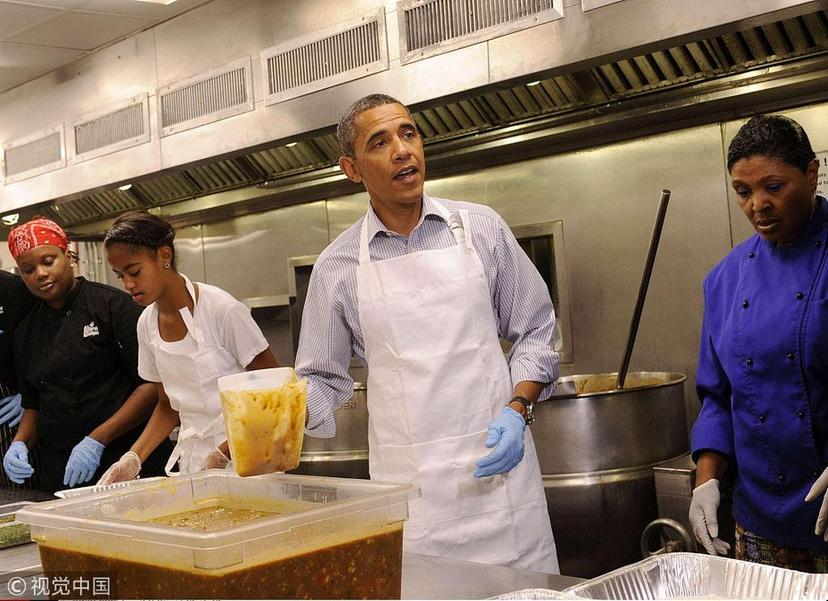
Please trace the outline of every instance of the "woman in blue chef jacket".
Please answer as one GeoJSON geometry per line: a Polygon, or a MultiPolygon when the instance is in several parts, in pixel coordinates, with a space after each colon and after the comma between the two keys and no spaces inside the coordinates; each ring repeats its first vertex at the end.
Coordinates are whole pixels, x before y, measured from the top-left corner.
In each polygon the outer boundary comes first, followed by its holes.
{"type": "Polygon", "coordinates": [[[736,522],[735,555],[738,559],[808,572],[828,572],[828,535],[825,531],[828,452],[828,201],[816,194],[819,162],[801,125],[783,116],[754,116],[740,129],[728,148],[727,165],[739,205],[757,233],[733,249],[707,276],[704,283],[704,313],[696,387],[702,406],[691,437],[693,457],[698,468],[689,517],[696,536],[710,554],[725,554],[730,546],[719,539],[716,513],[719,503],[719,480],[730,472],[735,478],[733,510],[736,522]]]}

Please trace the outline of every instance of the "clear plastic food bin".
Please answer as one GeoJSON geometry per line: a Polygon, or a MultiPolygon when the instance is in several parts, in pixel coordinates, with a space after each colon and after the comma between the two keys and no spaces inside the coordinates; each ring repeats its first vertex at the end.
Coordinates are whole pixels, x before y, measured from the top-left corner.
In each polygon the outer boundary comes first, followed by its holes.
{"type": "Polygon", "coordinates": [[[38,543],[44,574],[50,578],[78,575],[111,579],[108,592],[114,598],[400,598],[403,524],[408,515],[408,500],[414,490],[408,485],[359,480],[277,474],[243,478],[224,470],[213,470],[81,497],[38,504],[18,511],[18,520],[31,525],[32,539],[38,543]],[[280,514],[209,531],[147,523],[156,517],[224,504],[280,514]]]}

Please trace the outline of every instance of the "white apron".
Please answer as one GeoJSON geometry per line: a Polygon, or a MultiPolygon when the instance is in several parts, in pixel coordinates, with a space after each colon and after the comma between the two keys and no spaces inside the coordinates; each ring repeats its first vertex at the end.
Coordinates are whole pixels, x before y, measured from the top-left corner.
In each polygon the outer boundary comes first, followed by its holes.
{"type": "Polygon", "coordinates": [[[410,517],[405,526],[404,537],[406,551],[554,573],[559,570],[538,461],[530,430],[525,431],[525,457],[510,473],[479,479],[473,476],[475,462],[491,451],[485,447],[488,426],[512,396],[513,390],[508,366],[501,349],[484,269],[473,246],[467,211],[450,212],[437,202],[441,214],[449,222],[457,243],[449,248],[419,252],[371,263],[368,244],[368,217],[364,220],[360,241],[360,262],[357,272],[359,313],[368,366],[369,466],[371,479],[412,483],[420,488],[423,496],[410,502],[410,517]]]}
{"type": "MultiPolygon", "coordinates": [[[[176,352],[160,339],[158,328],[153,328],[152,344],[158,372],[173,409],[179,412],[181,425],[176,445],[165,467],[167,475],[175,475],[172,469],[178,460],[180,473],[187,474],[199,470],[208,454],[226,439],[224,424],[216,379],[222,375],[217,368],[212,345],[206,342],[202,332],[204,325],[200,323],[195,291],[191,281],[182,274],[194,306],[192,315],[186,306],[179,310],[189,333],[195,342],[196,352],[176,352]]],[[[154,309],[151,319],[157,324],[157,307],[153,305],[154,309]]]]}

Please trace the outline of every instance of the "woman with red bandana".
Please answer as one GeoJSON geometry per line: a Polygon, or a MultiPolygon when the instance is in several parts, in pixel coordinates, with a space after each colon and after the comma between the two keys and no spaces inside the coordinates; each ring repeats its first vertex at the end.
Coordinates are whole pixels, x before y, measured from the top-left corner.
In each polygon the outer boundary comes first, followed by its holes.
{"type": "MultiPolygon", "coordinates": [[[[20,323],[14,335],[14,348],[23,413],[16,436],[3,459],[3,468],[11,480],[21,483],[35,474],[29,460],[29,450],[37,446],[40,453],[40,488],[49,492],[93,482],[130,447],[142,430],[156,403],[155,388],[138,377],[137,370],[138,349],[136,327],[141,310],[128,295],[111,287],[75,277],[66,234],[59,225],[47,219],[35,219],[12,230],[8,239],[9,247],[27,287],[40,301],[20,323]]],[[[172,446],[168,443],[162,445],[144,464],[143,475],[161,475],[172,446]]]]}

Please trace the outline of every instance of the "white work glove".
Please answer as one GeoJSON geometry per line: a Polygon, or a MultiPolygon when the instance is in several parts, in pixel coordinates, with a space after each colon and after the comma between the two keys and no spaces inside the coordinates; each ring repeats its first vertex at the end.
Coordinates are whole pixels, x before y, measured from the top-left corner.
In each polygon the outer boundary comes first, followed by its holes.
{"type": "Polygon", "coordinates": [[[730,547],[728,543],[718,538],[718,529],[717,512],[720,502],[719,483],[717,479],[711,479],[693,490],[692,498],[689,513],[689,519],[696,538],[710,555],[726,555],[730,547]]]}
{"type": "Polygon", "coordinates": [[[225,469],[231,460],[217,447],[206,457],[199,471],[202,471],[210,469],[225,469]]]}
{"type": "MultiPolygon", "coordinates": [[[[815,534],[822,537],[828,543],[828,531],[826,531],[826,522],[828,522],[828,495],[824,495],[815,526],[815,534]]],[[[809,502],[814,500],[825,493],[828,488],[828,468],[826,468],[811,488],[806,496],[805,501],[809,502]]]]}
{"type": "Polygon", "coordinates": [[[139,475],[141,467],[141,461],[138,455],[132,451],[128,451],[115,463],[108,468],[96,484],[98,486],[136,479],[139,475]]]}

